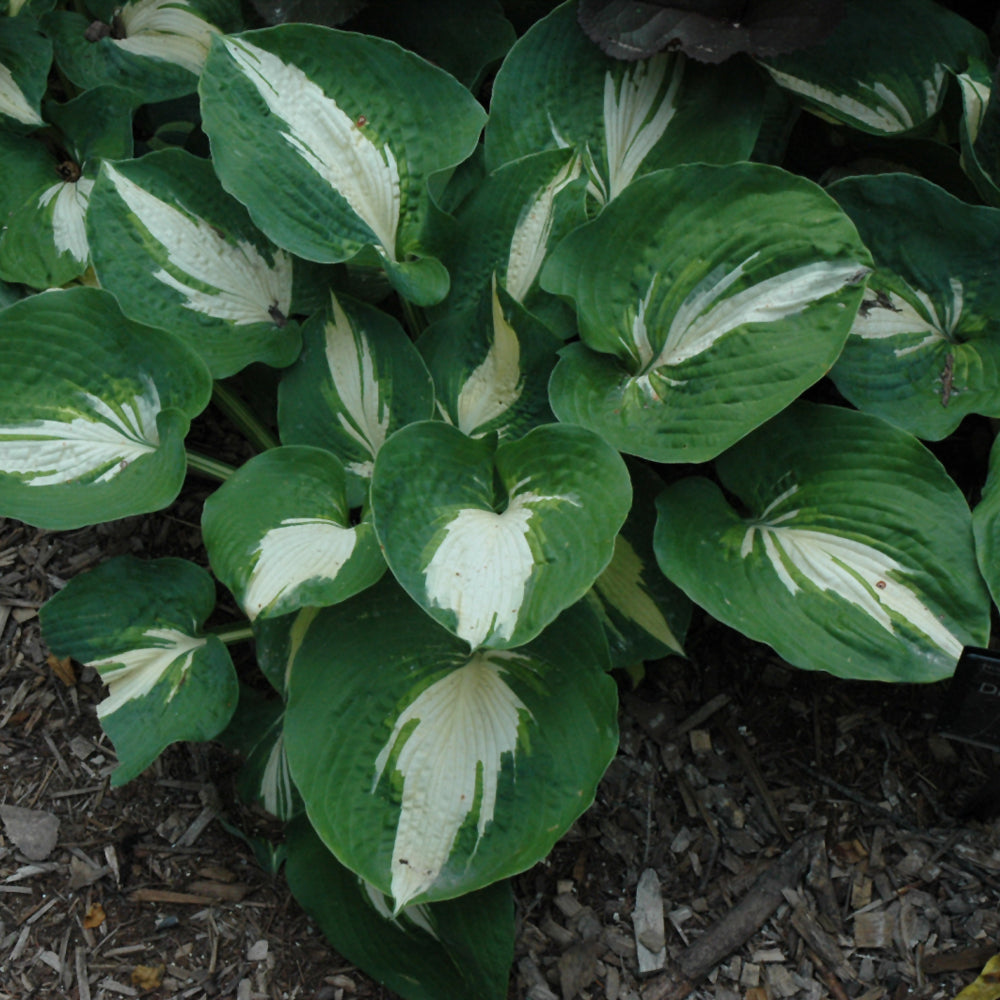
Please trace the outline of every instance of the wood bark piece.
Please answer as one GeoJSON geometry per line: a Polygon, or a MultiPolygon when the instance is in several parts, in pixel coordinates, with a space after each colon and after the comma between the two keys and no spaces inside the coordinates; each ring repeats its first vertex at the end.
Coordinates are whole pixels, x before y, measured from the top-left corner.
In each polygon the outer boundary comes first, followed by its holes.
{"type": "Polygon", "coordinates": [[[743,898],[720,920],[680,954],[677,960],[679,976],[665,975],[650,982],[642,991],[642,1000],[684,1000],[712,969],[750,938],[775,911],[784,899],[782,890],[795,884],[802,878],[812,852],[821,848],[821,835],[810,834],[799,839],[773,864],[759,878],[743,898]]]}
{"type": "Polygon", "coordinates": [[[640,877],[637,887],[635,908],[632,915],[633,928],[636,940],[638,967],[640,975],[648,974],[664,968],[666,964],[666,955],[663,899],[659,879],[654,869],[648,867],[640,877]]]}
{"type": "Polygon", "coordinates": [[[51,812],[4,804],[0,809],[0,819],[8,837],[27,859],[34,861],[42,861],[49,857],[57,844],[59,827],[59,819],[51,812]]]}

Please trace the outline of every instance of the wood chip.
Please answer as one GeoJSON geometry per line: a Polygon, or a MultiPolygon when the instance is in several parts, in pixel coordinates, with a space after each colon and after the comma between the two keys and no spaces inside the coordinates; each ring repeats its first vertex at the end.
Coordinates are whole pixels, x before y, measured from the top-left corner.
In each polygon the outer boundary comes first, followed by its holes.
{"type": "Polygon", "coordinates": [[[853,930],[855,946],[859,949],[877,949],[889,947],[892,941],[894,921],[887,910],[872,910],[855,915],[853,930]]]}
{"type": "Polygon", "coordinates": [[[59,817],[43,809],[25,809],[20,806],[0,806],[0,818],[3,822],[4,831],[21,853],[30,861],[44,861],[54,850],[59,838],[59,817]]]}
{"type": "Polygon", "coordinates": [[[639,880],[636,893],[636,902],[632,917],[633,928],[636,942],[638,966],[640,975],[647,974],[664,968],[666,963],[664,908],[660,882],[656,871],[648,867],[642,874],[639,880]]]}

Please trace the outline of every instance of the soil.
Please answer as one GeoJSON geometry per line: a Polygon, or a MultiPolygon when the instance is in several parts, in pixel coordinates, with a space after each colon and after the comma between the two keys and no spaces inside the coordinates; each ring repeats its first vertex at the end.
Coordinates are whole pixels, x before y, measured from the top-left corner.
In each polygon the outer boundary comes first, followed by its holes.
{"type": "MultiPolygon", "coordinates": [[[[595,805],[569,831],[547,860],[515,879],[518,937],[509,995],[520,1000],[671,1000],[685,996],[723,1000],[953,998],[1000,948],[1000,754],[940,737],[937,717],[945,685],[917,687],[849,683],[788,668],[772,652],[702,617],[688,636],[689,657],[652,664],[637,687],[622,679],[621,749],[600,787],[595,805]]],[[[116,1000],[121,997],[352,1000],[394,996],[333,951],[291,897],[280,874],[265,872],[240,832],[281,837],[265,817],[240,806],[233,792],[234,758],[217,745],[174,745],[141,777],[122,788],[109,787],[115,756],[94,715],[103,691],[95,672],[50,658],[39,633],[37,608],[69,578],[115,554],[203,556],[197,524],[204,491],[196,481],[171,508],[156,514],[59,534],[0,520],[0,810],[0,999],[116,1000]]]]}

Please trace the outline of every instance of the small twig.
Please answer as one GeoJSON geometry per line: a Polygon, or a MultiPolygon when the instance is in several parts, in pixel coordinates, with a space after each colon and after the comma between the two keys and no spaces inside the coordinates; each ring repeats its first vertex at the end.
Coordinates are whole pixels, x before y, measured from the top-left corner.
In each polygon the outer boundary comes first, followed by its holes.
{"type": "Polygon", "coordinates": [[[731,696],[725,693],[721,693],[708,701],[671,731],[669,735],[671,739],[675,739],[695,728],[705,721],[730,702],[731,696]]]}
{"type": "Polygon", "coordinates": [[[730,719],[725,719],[721,724],[722,733],[741,763],[757,793],[760,797],[777,831],[787,843],[792,843],[793,837],[785,825],[756,761],[736,727],[730,719]]]}

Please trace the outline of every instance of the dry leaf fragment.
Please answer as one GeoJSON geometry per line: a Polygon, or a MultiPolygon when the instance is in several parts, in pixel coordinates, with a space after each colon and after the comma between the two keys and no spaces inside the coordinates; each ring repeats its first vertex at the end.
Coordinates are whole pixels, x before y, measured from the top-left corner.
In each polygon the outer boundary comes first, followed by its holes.
{"type": "Polygon", "coordinates": [[[100,903],[94,903],[88,909],[83,919],[83,927],[87,929],[93,929],[100,926],[106,920],[106,913],[100,903]]]}
{"type": "Polygon", "coordinates": [[[131,975],[131,984],[141,990],[149,990],[158,988],[161,984],[165,969],[164,963],[153,966],[137,965],[131,975]]]}
{"type": "Polygon", "coordinates": [[[977,979],[958,994],[955,1000],[1000,1000],[1000,955],[996,955],[988,961],[977,979]]]}
{"type": "Polygon", "coordinates": [[[55,676],[59,679],[68,687],[74,686],[77,682],[75,669],[69,656],[61,659],[50,653],[46,659],[47,664],[55,676]]]}

